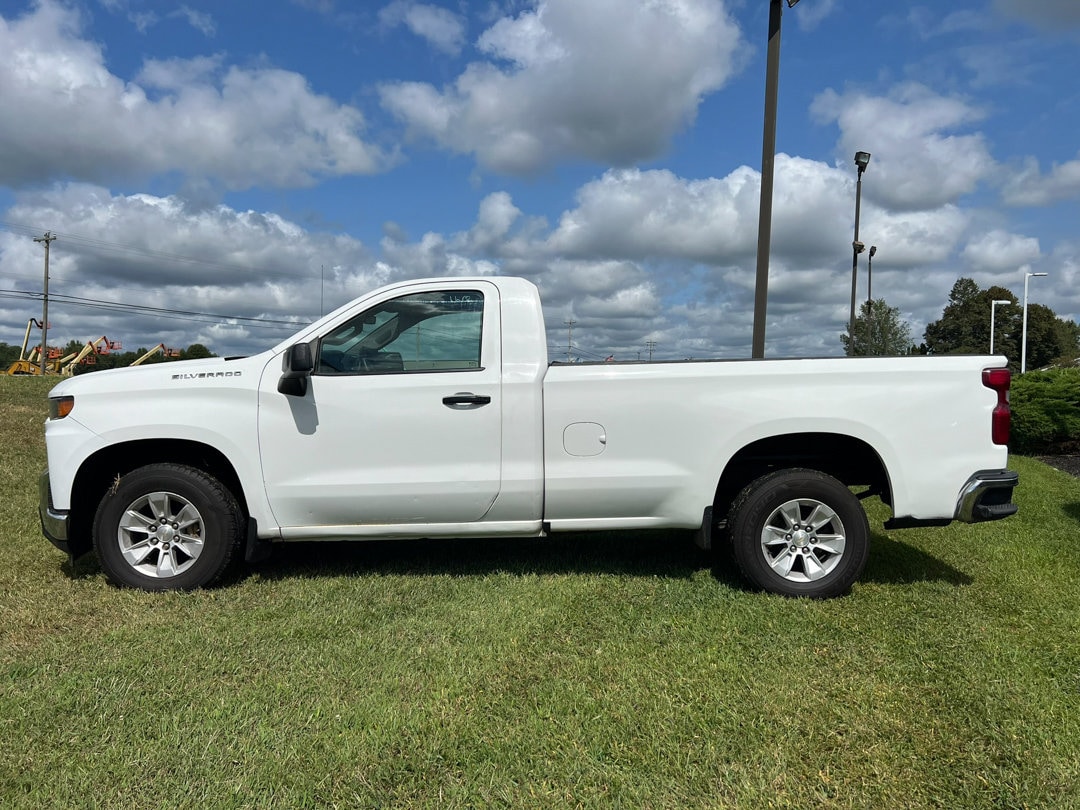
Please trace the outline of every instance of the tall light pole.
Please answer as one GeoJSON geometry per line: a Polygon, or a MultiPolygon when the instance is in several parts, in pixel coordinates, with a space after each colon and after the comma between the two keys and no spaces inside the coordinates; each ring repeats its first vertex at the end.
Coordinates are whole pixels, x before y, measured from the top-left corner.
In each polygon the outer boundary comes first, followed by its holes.
{"type": "MultiPolygon", "coordinates": [[[[752,357],[759,359],[764,357],[770,246],[775,148],[782,9],[782,0],[770,0],[762,157],[754,315],[752,339],[752,357]]],[[[793,7],[800,0],[786,0],[788,7],[793,7]]]]}
{"type": "Polygon", "coordinates": [[[867,353],[869,356],[872,336],[872,260],[877,251],[877,247],[872,245],[869,249],[868,254],[868,282],[867,305],[867,314],[866,318],[867,322],[867,353]]]}
{"type": "Polygon", "coordinates": [[[992,356],[994,352],[995,334],[995,310],[997,305],[1007,305],[1012,303],[1011,301],[1002,299],[997,300],[993,300],[991,310],[991,320],[990,347],[989,352],[992,356]]]}
{"type": "Polygon", "coordinates": [[[857,275],[858,256],[864,249],[863,243],[859,241],[859,232],[861,200],[862,176],[871,158],[870,153],[863,151],[857,151],[854,158],[858,170],[857,181],[853,246],[853,258],[848,333],[850,337],[849,344],[849,355],[854,355],[854,334],[857,275]]]}
{"type": "Polygon", "coordinates": [[[1036,273],[1026,272],[1025,275],[1024,292],[1023,315],[1022,341],[1021,374],[1025,373],[1026,369],[1027,321],[1028,323],[1028,282],[1031,277],[1044,277],[1048,275],[1046,272],[1036,273]]]}

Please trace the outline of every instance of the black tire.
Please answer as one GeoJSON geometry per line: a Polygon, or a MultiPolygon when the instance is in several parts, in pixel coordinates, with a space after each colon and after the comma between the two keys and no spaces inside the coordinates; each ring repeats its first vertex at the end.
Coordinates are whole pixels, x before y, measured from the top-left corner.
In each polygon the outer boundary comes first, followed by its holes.
{"type": "Polygon", "coordinates": [[[865,512],[856,496],[837,479],[815,470],[805,469],[785,469],[762,476],[744,488],[732,505],[728,523],[733,554],[743,575],[757,587],[774,594],[815,598],[829,598],[845,594],[862,573],[869,554],[869,528],[865,512]]]}
{"type": "Polygon", "coordinates": [[[217,479],[198,469],[178,464],[152,464],[137,469],[121,477],[106,493],[98,507],[93,525],[93,545],[107,578],[115,585],[153,591],[194,589],[211,585],[225,573],[239,550],[244,533],[244,517],[235,497],[217,479]]]}

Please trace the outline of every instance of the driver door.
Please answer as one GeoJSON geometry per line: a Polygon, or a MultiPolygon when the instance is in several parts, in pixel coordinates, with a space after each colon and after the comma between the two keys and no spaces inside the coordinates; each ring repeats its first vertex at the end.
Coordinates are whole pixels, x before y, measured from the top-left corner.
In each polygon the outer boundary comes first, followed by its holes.
{"type": "Polygon", "coordinates": [[[314,369],[303,398],[278,394],[272,364],[260,385],[259,431],[266,495],[284,535],[301,536],[304,528],[355,527],[380,525],[469,523],[483,518],[499,493],[501,473],[501,372],[498,289],[490,283],[474,281],[419,286],[403,295],[401,290],[342,320],[317,340],[314,369]]]}

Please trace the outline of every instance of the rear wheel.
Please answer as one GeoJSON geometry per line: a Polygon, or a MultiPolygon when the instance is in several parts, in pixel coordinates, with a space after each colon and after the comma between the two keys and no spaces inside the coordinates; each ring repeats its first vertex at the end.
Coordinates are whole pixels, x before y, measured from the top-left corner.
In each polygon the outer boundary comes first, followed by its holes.
{"type": "Polygon", "coordinates": [[[102,500],[95,516],[93,536],[95,550],[108,579],[117,585],[152,591],[205,587],[217,580],[228,568],[240,545],[243,534],[243,517],[236,499],[218,480],[200,470],[182,465],[154,464],[137,469],[119,479],[102,500]]]}
{"type": "Polygon", "coordinates": [[[743,490],[732,505],[729,522],[732,550],[741,571],[752,583],[771,593],[818,598],[834,597],[847,592],[864,570],[869,550],[869,528],[865,513],[857,498],[838,480],[818,471],[806,469],[789,469],[768,474],[754,481],[743,490]]]}

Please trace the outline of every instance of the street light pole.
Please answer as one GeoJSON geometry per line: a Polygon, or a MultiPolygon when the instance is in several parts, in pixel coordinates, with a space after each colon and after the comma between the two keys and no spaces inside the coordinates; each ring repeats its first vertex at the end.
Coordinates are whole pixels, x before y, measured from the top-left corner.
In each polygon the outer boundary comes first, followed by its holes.
{"type": "Polygon", "coordinates": [[[872,295],[872,260],[877,251],[877,247],[872,245],[868,252],[868,282],[867,305],[867,313],[866,317],[867,323],[867,354],[871,354],[870,350],[872,339],[872,306],[873,302],[872,295]]]}
{"type": "MultiPolygon", "coordinates": [[[[759,359],[764,357],[770,247],[778,88],[781,30],[782,0],[770,0],[762,155],[754,313],[752,340],[752,358],[759,359]]],[[[788,7],[793,7],[800,0],[786,0],[788,7]]]]}
{"type": "Polygon", "coordinates": [[[1044,277],[1048,275],[1046,272],[1037,273],[1025,272],[1023,315],[1022,341],[1021,374],[1025,373],[1026,369],[1026,356],[1027,334],[1028,312],[1028,282],[1031,277],[1044,277]]]}
{"type": "Polygon", "coordinates": [[[991,317],[990,352],[991,356],[994,352],[995,334],[995,310],[997,305],[1007,305],[1012,303],[1011,301],[1002,299],[992,301],[991,317]]]}
{"type": "Polygon", "coordinates": [[[857,151],[854,159],[858,169],[857,180],[853,247],[853,258],[850,303],[850,311],[848,329],[849,339],[849,355],[854,355],[854,334],[856,295],[858,256],[864,249],[864,245],[859,240],[859,232],[861,200],[862,176],[869,162],[871,156],[869,152],[857,151]]]}

